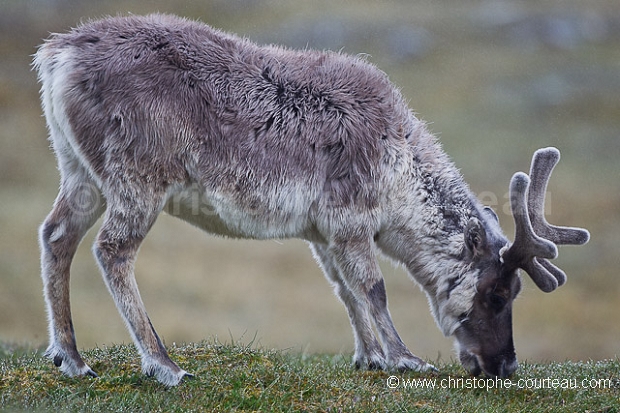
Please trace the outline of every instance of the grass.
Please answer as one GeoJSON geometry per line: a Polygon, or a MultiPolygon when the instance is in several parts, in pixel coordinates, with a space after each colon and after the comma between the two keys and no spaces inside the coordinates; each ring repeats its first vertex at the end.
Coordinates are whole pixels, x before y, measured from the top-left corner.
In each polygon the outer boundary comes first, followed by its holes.
{"type": "MultiPolygon", "coordinates": [[[[132,347],[112,346],[84,352],[88,362],[101,375],[98,380],[65,378],[37,350],[1,344],[5,340],[40,342],[46,334],[45,313],[41,290],[37,227],[49,211],[58,187],[56,162],[48,147],[35,74],[30,70],[31,56],[48,32],[63,31],[85,19],[110,14],[169,12],[200,20],[260,42],[366,53],[402,90],[412,109],[429,122],[475,192],[496,208],[508,237],[512,237],[512,218],[506,214],[508,181],[513,172],[527,168],[532,151],[543,146],[557,145],[563,157],[551,180],[552,224],[585,226],[593,236],[588,246],[560,250],[559,265],[570,276],[567,285],[550,295],[541,294],[528,278],[514,308],[514,336],[518,355],[524,360],[615,359],[611,362],[524,364],[514,378],[618,378],[620,285],[617,245],[620,241],[619,143],[620,117],[620,13],[616,0],[545,2],[479,2],[376,0],[333,2],[148,0],[48,1],[2,0],[0,6],[0,410],[100,411],[301,410],[328,411],[500,411],[618,411],[618,389],[603,389],[388,389],[386,373],[353,371],[349,365],[352,340],[347,313],[329,289],[304,242],[243,242],[213,238],[163,215],[141,249],[136,273],[152,322],[167,342],[196,342],[206,334],[223,337],[257,330],[262,348],[309,348],[311,353],[346,355],[302,356],[295,352],[273,352],[254,347],[201,343],[170,348],[174,358],[197,378],[174,389],[166,389],[139,373],[139,359],[132,347]],[[394,55],[390,46],[407,45],[411,28],[425,30],[432,40],[425,55],[404,59],[394,55]],[[575,33],[595,35],[567,48],[546,42],[552,32],[580,22],[575,33]]],[[[79,250],[72,268],[73,323],[81,346],[128,341],[128,335],[101,278],[90,249],[94,230],[79,250]]],[[[391,313],[403,339],[417,355],[440,361],[452,354],[452,345],[436,328],[423,295],[401,271],[384,266],[391,313]]],[[[440,375],[405,374],[401,378],[468,378],[457,364],[439,361],[440,375]]]]}
{"type": "MultiPolygon", "coordinates": [[[[619,152],[620,108],[620,11],[615,0],[545,2],[364,0],[341,2],[318,0],[309,2],[229,0],[225,1],[165,0],[32,1],[4,0],[0,2],[0,299],[0,341],[40,342],[46,331],[36,230],[50,209],[58,188],[58,175],[42,115],[35,72],[30,70],[31,56],[48,33],[64,31],[83,20],[107,15],[161,11],[192,17],[259,42],[369,54],[369,60],[388,74],[420,117],[428,121],[476,194],[499,213],[507,237],[512,238],[512,218],[507,212],[509,179],[514,171],[527,169],[533,149],[554,145],[563,152],[550,184],[552,210],[547,219],[554,224],[584,226],[593,236],[588,246],[561,248],[558,266],[568,273],[569,283],[549,296],[540,293],[528,278],[514,309],[514,337],[519,357],[535,360],[596,359],[614,358],[619,353],[620,323],[615,322],[620,304],[620,279],[617,275],[620,232],[619,152]],[[568,26],[574,35],[590,34],[568,48],[548,43],[550,34],[562,34],[568,26]],[[418,56],[400,56],[395,50],[411,46],[421,30],[429,48],[418,56]]],[[[312,353],[346,353],[353,346],[348,318],[303,242],[242,242],[214,238],[163,215],[149,234],[138,258],[136,275],[151,319],[161,336],[172,342],[195,342],[207,335],[227,337],[230,330],[235,338],[247,331],[260,331],[259,341],[266,347],[297,348],[308,345],[312,353]]],[[[72,266],[73,321],[80,345],[86,347],[130,340],[101,277],[90,248],[96,231],[90,231],[72,266]]],[[[391,313],[404,341],[419,355],[429,358],[452,353],[452,346],[435,327],[424,296],[401,271],[384,266],[391,313]]]]}
{"type": "Polygon", "coordinates": [[[85,360],[101,375],[98,379],[65,377],[36,350],[0,344],[0,411],[140,411],[163,412],[220,411],[374,411],[428,411],[551,412],[555,411],[590,412],[618,412],[620,393],[620,360],[536,364],[524,363],[510,381],[515,384],[511,389],[493,379],[472,378],[456,363],[438,365],[439,373],[407,373],[372,371],[357,371],[350,367],[348,355],[308,355],[255,348],[250,345],[224,345],[214,341],[169,346],[171,357],[196,376],[173,388],[165,388],[154,379],[143,376],[140,372],[138,355],[132,345],[119,345],[84,351],[85,360]],[[441,388],[451,384],[452,389],[441,388]],[[425,387],[434,384],[435,388],[425,387]]]}

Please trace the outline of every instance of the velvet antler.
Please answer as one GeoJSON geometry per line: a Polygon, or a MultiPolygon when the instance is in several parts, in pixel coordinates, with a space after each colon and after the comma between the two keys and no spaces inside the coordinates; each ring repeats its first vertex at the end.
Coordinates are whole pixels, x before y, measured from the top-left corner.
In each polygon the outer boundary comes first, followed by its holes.
{"type": "Polygon", "coordinates": [[[566,282],[566,276],[563,271],[548,261],[556,257],[558,252],[556,246],[565,244],[580,245],[586,243],[589,239],[589,233],[586,229],[554,226],[548,223],[544,216],[544,203],[547,184],[552,171],[560,158],[560,152],[555,148],[551,147],[537,150],[533,157],[529,176],[522,172],[515,173],[511,180],[510,187],[511,207],[515,224],[515,239],[513,243],[502,255],[505,266],[510,269],[521,268],[526,271],[539,288],[545,292],[550,292],[566,282]]]}

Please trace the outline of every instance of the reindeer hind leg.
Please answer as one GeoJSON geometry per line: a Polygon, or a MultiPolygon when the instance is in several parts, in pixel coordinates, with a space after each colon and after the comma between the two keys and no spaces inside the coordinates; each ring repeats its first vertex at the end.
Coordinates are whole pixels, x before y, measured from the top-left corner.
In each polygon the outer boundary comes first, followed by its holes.
{"type": "Polygon", "coordinates": [[[106,215],[93,249],[109,291],[141,355],[143,372],[147,375],[156,377],[158,381],[167,386],[177,385],[183,378],[192,376],[178,367],[169,357],[163,344],[152,325],[140,295],[134,273],[134,263],[141,243],[164,205],[163,196],[152,195],[158,191],[147,191],[148,194],[141,193],[138,188],[125,188],[111,188],[106,215]],[[117,196],[115,195],[132,192],[132,196],[117,196]]]}
{"type": "Polygon", "coordinates": [[[39,235],[41,254],[41,273],[48,316],[49,336],[50,343],[45,355],[54,361],[54,364],[69,376],[96,375],[82,359],[77,349],[71,314],[69,284],[71,263],[80,242],[85,234],[103,212],[103,203],[99,190],[83,168],[66,161],[63,156],[59,156],[62,174],[60,190],[51,211],[40,228],[39,235]]]}

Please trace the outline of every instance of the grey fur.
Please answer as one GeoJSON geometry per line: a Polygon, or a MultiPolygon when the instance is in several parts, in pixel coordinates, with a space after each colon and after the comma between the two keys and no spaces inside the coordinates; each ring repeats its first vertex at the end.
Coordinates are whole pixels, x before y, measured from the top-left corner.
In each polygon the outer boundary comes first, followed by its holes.
{"type": "Polygon", "coordinates": [[[515,268],[504,271],[499,252],[508,245],[495,216],[480,205],[424,123],[416,118],[385,74],[363,59],[329,51],[294,51],[275,46],[260,46],[200,23],[166,15],[115,17],[87,23],[65,34],[54,34],[40,47],[33,62],[40,78],[42,103],[61,176],[60,192],[40,231],[43,282],[49,317],[50,345],[46,354],[68,375],[94,374],[77,352],[69,304],[69,267],[79,241],[99,216],[106,213],[93,249],[107,285],[142,356],[142,370],[170,387],[189,374],[173,363],[148,319],[132,270],[139,247],[162,209],[211,233],[237,238],[301,238],[308,241],[319,264],[349,313],[355,341],[354,365],[363,368],[432,369],[409,351],[396,332],[388,310],[384,284],[376,259],[379,251],[403,265],[426,292],[433,315],[444,334],[458,337],[462,362],[471,372],[505,376],[516,369],[511,327],[511,303],[521,287],[515,268]],[[488,309],[493,302],[504,304],[499,308],[488,309]]]}

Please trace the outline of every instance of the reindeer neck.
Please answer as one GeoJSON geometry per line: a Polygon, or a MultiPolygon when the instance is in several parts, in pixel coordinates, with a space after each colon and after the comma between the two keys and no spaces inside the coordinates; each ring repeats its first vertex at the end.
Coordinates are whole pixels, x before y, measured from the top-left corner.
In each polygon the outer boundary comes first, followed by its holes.
{"type": "Polygon", "coordinates": [[[385,234],[381,236],[378,244],[382,251],[406,266],[412,276],[428,293],[432,294],[440,278],[450,275],[452,268],[464,265],[464,230],[470,218],[475,217],[481,220],[485,219],[481,206],[448,156],[437,145],[427,146],[432,151],[418,152],[414,149],[411,153],[411,167],[401,181],[403,184],[393,198],[394,202],[385,234]]]}

